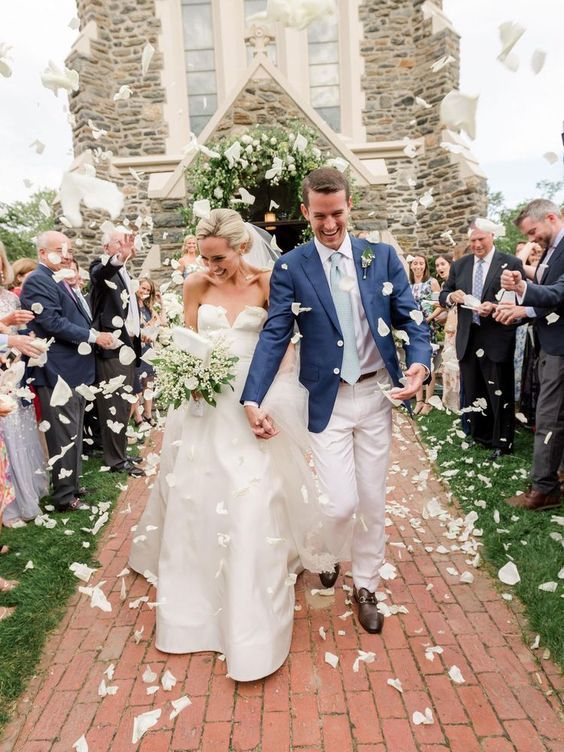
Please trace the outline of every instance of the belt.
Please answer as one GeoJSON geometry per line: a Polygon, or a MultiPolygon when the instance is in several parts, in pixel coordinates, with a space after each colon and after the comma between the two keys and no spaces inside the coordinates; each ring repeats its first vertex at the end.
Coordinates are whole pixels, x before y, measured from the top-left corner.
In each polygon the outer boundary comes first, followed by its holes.
{"type": "MultiPolygon", "coordinates": [[[[370,372],[362,374],[361,374],[355,383],[357,384],[365,380],[373,377],[377,375],[378,371],[378,370],[370,372]]],[[[347,382],[341,378],[339,382],[348,384],[348,382],[347,382]]]]}

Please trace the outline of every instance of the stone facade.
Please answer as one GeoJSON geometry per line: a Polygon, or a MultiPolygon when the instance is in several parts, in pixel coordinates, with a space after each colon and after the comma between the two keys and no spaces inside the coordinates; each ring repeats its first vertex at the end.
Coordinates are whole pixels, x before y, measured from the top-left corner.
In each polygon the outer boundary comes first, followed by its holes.
{"type": "MultiPolygon", "coordinates": [[[[470,220],[485,211],[485,181],[479,171],[463,173],[459,164],[440,145],[444,135],[439,120],[439,101],[459,83],[459,38],[448,24],[438,30],[422,13],[423,0],[362,0],[358,7],[363,34],[360,52],[364,68],[362,83],[365,101],[363,115],[367,143],[375,145],[408,137],[418,142],[416,157],[409,159],[400,148],[385,160],[390,179],[388,186],[377,184],[360,189],[353,218],[356,229],[390,229],[405,251],[444,252],[451,246],[440,234],[451,228],[455,240],[461,239],[470,220]],[[412,213],[412,204],[431,188],[434,201],[431,207],[412,213]],[[432,63],[447,54],[455,60],[435,74],[429,69],[432,63]],[[433,106],[427,109],[415,101],[418,96],[433,106]],[[407,182],[408,176],[416,182],[411,187],[407,182]]],[[[76,0],[85,43],[76,44],[66,63],[80,73],[80,90],[70,97],[75,157],[95,162],[98,176],[114,180],[127,196],[125,214],[131,222],[138,216],[150,217],[155,230],[147,235],[147,247],[157,243],[163,257],[178,253],[184,231],[180,209],[187,198],[150,198],[150,173],[163,171],[157,160],[166,158],[168,127],[164,113],[169,92],[162,81],[163,58],[159,50],[159,20],[155,0],[76,0]],[[156,49],[147,74],[141,77],[141,54],[147,41],[156,49]],[[124,83],[135,92],[129,100],[115,102],[112,97],[124,83]],[[108,132],[96,139],[87,121],[108,132]]],[[[210,138],[240,131],[255,124],[283,124],[293,119],[305,119],[299,104],[273,79],[263,78],[249,81],[216,127],[210,138]]],[[[85,226],[77,233],[84,260],[99,252],[99,225],[103,218],[97,213],[84,211],[85,226]]],[[[320,131],[320,146],[327,146],[320,131]]]]}
{"type": "MultiPolygon", "coordinates": [[[[364,58],[365,74],[363,80],[366,104],[364,118],[368,141],[403,138],[422,139],[423,144],[413,159],[405,156],[387,159],[386,164],[391,178],[386,197],[389,228],[406,251],[429,253],[449,251],[450,243],[440,235],[450,229],[455,239],[463,238],[470,221],[486,212],[486,182],[480,175],[462,177],[461,168],[440,145],[443,138],[439,115],[440,101],[453,89],[458,88],[460,59],[459,38],[455,31],[447,27],[434,32],[432,19],[425,20],[422,10],[423,0],[364,0],[359,11],[364,30],[364,40],[360,51],[364,58]],[[426,210],[420,204],[416,215],[412,210],[412,205],[430,188],[435,202],[426,210]],[[454,59],[435,74],[431,69],[431,65],[445,55],[454,59]],[[416,97],[425,100],[429,107],[416,103],[416,97]],[[411,187],[407,181],[410,176],[416,181],[411,187]]],[[[441,0],[433,3],[439,10],[443,7],[441,0]]]]}

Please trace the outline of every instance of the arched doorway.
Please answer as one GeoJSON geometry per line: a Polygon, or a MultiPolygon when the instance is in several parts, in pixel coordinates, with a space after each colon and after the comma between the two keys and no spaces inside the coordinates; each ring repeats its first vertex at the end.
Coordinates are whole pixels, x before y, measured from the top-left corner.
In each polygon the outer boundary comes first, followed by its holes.
{"type": "Polygon", "coordinates": [[[264,181],[257,186],[252,191],[255,196],[255,203],[248,208],[249,222],[268,231],[271,235],[275,235],[278,247],[284,252],[290,251],[303,241],[303,232],[308,226],[300,211],[300,204],[297,198],[299,187],[289,182],[282,182],[275,186],[269,181],[264,181]]]}

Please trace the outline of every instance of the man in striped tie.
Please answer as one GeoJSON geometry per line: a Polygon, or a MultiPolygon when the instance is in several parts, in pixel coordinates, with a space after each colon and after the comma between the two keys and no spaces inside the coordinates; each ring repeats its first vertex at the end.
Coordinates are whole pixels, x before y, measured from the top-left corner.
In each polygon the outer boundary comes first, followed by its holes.
{"type": "MultiPolygon", "coordinates": [[[[258,438],[269,438],[277,432],[269,417],[259,406],[276,374],[297,325],[300,332],[300,381],[309,391],[309,430],[316,468],[328,496],[326,511],[344,537],[350,529],[352,517],[356,516],[352,544],[352,566],[354,589],[361,626],[370,633],[381,632],[383,621],[375,596],[385,555],[385,488],[392,429],[391,403],[383,391],[389,389],[397,400],[404,401],[413,397],[429,373],[431,350],[428,326],[423,322],[418,324],[409,314],[417,310],[405,272],[393,246],[350,237],[347,228],[352,204],[347,179],[335,168],[321,168],[307,175],[302,187],[303,196],[302,213],[310,223],[315,239],[278,258],[271,277],[269,316],[258,342],[242,397],[251,427],[258,438]],[[408,369],[402,375],[391,328],[402,330],[407,334],[406,355],[408,369]]],[[[335,584],[340,569],[320,575],[325,588],[335,584]]]]}
{"type": "Polygon", "coordinates": [[[514,376],[515,324],[505,327],[491,317],[496,308],[501,274],[504,269],[522,271],[521,261],[513,256],[499,252],[494,246],[494,234],[489,228],[493,223],[478,218],[468,233],[472,253],[459,259],[451,265],[450,275],[441,292],[439,301],[444,308],[458,305],[458,322],[456,336],[456,348],[464,388],[465,402],[470,415],[471,435],[475,442],[491,450],[490,459],[494,460],[512,452],[514,435],[514,376]]]}

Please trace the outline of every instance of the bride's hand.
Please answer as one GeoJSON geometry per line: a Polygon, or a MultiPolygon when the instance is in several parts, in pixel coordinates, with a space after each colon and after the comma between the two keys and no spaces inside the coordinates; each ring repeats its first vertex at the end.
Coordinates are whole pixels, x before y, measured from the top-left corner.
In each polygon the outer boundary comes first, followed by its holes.
{"type": "Polygon", "coordinates": [[[257,438],[265,439],[269,439],[277,435],[279,432],[271,418],[266,414],[260,408],[253,405],[245,405],[245,410],[251,429],[257,438]]]}

